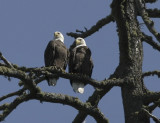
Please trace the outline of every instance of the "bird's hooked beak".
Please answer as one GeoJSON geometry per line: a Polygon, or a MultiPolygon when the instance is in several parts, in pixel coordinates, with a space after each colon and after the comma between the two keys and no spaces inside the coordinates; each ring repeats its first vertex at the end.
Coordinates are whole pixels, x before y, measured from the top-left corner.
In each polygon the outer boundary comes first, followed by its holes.
{"type": "Polygon", "coordinates": [[[54,33],[54,37],[58,37],[59,34],[56,32],[54,33]]]}
{"type": "Polygon", "coordinates": [[[76,46],[81,44],[81,41],[78,39],[76,39],[76,46]]]}

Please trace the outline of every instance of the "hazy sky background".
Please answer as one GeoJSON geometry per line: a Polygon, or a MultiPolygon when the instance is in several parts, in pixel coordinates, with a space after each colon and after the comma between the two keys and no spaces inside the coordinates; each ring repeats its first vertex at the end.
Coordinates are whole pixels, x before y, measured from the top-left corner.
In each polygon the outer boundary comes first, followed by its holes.
{"type": "MultiPolygon", "coordinates": [[[[85,26],[89,29],[93,25],[95,25],[98,20],[105,17],[110,14],[110,4],[111,0],[41,0],[0,0],[0,50],[9,61],[20,66],[33,67],[39,67],[44,66],[44,59],[43,57],[46,46],[53,37],[53,33],[56,31],[62,32],[65,38],[65,44],[68,48],[73,43],[74,39],[66,35],[67,32],[75,32],[76,29],[83,30],[85,26]]],[[[109,77],[115,70],[119,62],[119,57],[118,40],[115,23],[111,23],[105,26],[93,35],[85,39],[88,46],[92,52],[92,57],[94,62],[94,66],[92,78],[98,80],[102,80],[109,77]]],[[[59,104],[47,103],[42,104],[38,101],[33,100],[33,101],[26,102],[17,107],[5,120],[4,123],[53,123],[71,123],[76,115],[78,111],[71,107],[59,104]]],[[[103,97],[98,106],[110,121],[110,123],[124,123],[123,105],[122,104],[120,88],[116,87],[103,97]]],[[[80,98],[82,101],[86,101],[93,92],[95,90],[89,85],[85,86],[85,91],[83,95],[74,93],[70,85],[69,80],[63,79],[59,79],[58,84],[54,87],[49,87],[46,81],[43,81],[40,85],[43,91],[66,94],[80,98]]],[[[159,70],[160,66],[159,62],[160,60],[160,55],[158,51],[154,50],[148,44],[144,43],[144,60],[143,71],[159,70]]],[[[10,83],[5,77],[0,76],[0,97],[11,92],[15,91],[19,88],[17,79],[13,79],[10,83]]],[[[149,89],[159,91],[160,89],[160,83],[157,77],[148,77],[144,80],[149,89]]],[[[154,19],[156,22],[156,29],[160,32],[160,19],[154,19]]],[[[88,116],[85,123],[94,123],[95,121],[92,117],[88,116]]],[[[160,7],[160,0],[156,4],[148,5],[151,7],[160,7]]],[[[160,110],[157,110],[153,113],[160,118],[160,110]]],[[[147,28],[142,24],[141,28],[144,32],[147,28]]],[[[7,99],[0,103],[1,104],[9,101],[7,99]]],[[[151,35],[148,31],[147,34],[151,35]]]]}

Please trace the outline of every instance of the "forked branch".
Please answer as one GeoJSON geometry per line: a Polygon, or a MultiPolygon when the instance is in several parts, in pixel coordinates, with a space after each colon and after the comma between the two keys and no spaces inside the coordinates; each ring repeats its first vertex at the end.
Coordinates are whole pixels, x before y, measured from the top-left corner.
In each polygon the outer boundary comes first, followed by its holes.
{"type": "Polygon", "coordinates": [[[85,31],[81,31],[77,30],[75,31],[80,33],[72,33],[74,32],[67,33],[67,35],[75,38],[80,37],[85,38],[89,36],[98,31],[100,31],[98,30],[107,24],[114,21],[113,17],[111,16],[113,15],[110,15],[108,16],[104,18],[103,18],[96,23],[96,25],[92,26],[89,30],[86,28],[85,27],[85,31]]]}
{"type": "Polygon", "coordinates": [[[156,39],[160,42],[160,33],[157,32],[154,26],[154,22],[150,19],[147,12],[146,11],[145,7],[144,7],[142,2],[140,1],[142,0],[134,0],[136,1],[137,9],[138,7],[138,12],[139,12],[141,16],[149,31],[154,35],[156,39]]]}
{"type": "Polygon", "coordinates": [[[153,104],[148,106],[147,109],[150,111],[148,112],[152,112],[152,111],[156,109],[154,108],[160,107],[160,98],[159,100],[154,102],[153,104]]]}

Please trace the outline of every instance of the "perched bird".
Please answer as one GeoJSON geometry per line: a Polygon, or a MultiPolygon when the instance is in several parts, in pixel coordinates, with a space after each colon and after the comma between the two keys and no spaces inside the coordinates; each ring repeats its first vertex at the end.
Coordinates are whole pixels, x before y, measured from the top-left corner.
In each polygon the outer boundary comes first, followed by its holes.
{"type": "MultiPolygon", "coordinates": [[[[89,48],[88,48],[84,39],[79,37],[75,41],[70,47],[69,52],[70,50],[69,66],[69,72],[72,73],[77,73],[88,76],[89,77],[91,77],[93,66],[93,62],[91,56],[91,52],[89,48]]],[[[70,82],[74,91],[78,93],[84,93],[84,86],[86,85],[85,83],[81,81],[73,80],[71,78],[70,82]]]]}
{"type": "MultiPolygon", "coordinates": [[[[54,34],[54,39],[49,42],[45,50],[44,55],[45,66],[47,67],[50,66],[56,66],[58,68],[64,69],[65,71],[68,61],[68,50],[64,44],[64,37],[61,32],[56,31],[54,34]]],[[[47,76],[48,85],[51,86],[55,86],[59,77],[55,75],[54,77],[50,77],[49,79],[47,76]]]]}

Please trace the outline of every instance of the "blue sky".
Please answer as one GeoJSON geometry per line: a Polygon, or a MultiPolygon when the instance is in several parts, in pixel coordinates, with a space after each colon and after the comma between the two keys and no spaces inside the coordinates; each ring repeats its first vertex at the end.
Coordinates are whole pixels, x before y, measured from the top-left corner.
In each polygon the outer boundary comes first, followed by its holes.
{"type": "MultiPolygon", "coordinates": [[[[102,18],[110,14],[110,1],[102,0],[82,0],[80,1],[70,0],[2,0],[0,2],[0,50],[9,61],[20,66],[33,67],[39,67],[44,66],[44,60],[43,56],[47,43],[53,38],[53,34],[56,30],[62,32],[65,38],[65,44],[68,48],[73,43],[74,39],[66,35],[67,32],[75,32],[76,29],[82,30],[86,27],[89,28],[102,18]]],[[[118,40],[115,23],[111,23],[104,27],[93,35],[85,39],[88,46],[91,50],[94,63],[94,66],[92,78],[98,80],[102,80],[109,77],[115,70],[119,62],[119,57],[118,40]]],[[[64,123],[69,123],[73,120],[77,113],[77,111],[71,107],[58,104],[44,103],[42,104],[37,101],[30,101],[22,104],[15,109],[5,120],[6,123],[19,123],[21,122],[26,123],[30,122],[31,123],[45,123],[43,122],[51,123],[55,122],[64,123]]],[[[123,108],[120,88],[115,87],[99,102],[99,107],[109,120],[112,123],[118,122],[123,123],[124,121],[123,108]]],[[[85,88],[85,93],[82,95],[74,93],[68,80],[64,79],[60,79],[55,87],[49,87],[46,81],[43,81],[40,85],[43,91],[67,94],[73,96],[79,97],[82,101],[86,101],[88,97],[93,93],[94,89],[89,84],[85,88]]],[[[160,67],[159,60],[160,62],[160,56],[159,52],[152,49],[152,47],[144,43],[144,60],[143,71],[156,70],[160,67]]],[[[0,96],[16,90],[19,88],[17,79],[13,79],[10,83],[5,77],[0,77],[1,86],[0,87],[0,96]]],[[[148,77],[145,81],[149,89],[159,91],[160,84],[157,77],[148,77]]],[[[86,123],[95,123],[94,119],[91,117],[87,117],[86,123]]],[[[156,28],[160,33],[159,23],[159,19],[154,19],[156,22],[156,28]]],[[[150,7],[160,7],[160,1],[158,1],[156,5],[151,5],[150,7]]],[[[160,110],[156,110],[154,114],[160,117],[160,110]]],[[[145,31],[147,27],[141,26],[142,30],[145,31]]],[[[148,31],[147,34],[151,35],[148,31]]],[[[7,100],[2,103],[9,101],[7,100]]]]}

